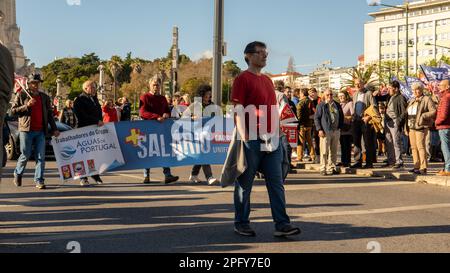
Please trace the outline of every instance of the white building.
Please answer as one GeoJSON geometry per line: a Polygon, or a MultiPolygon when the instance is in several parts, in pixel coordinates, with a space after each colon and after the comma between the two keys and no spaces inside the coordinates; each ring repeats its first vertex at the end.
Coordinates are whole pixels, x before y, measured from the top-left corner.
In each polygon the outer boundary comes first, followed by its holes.
{"type": "Polygon", "coordinates": [[[285,86],[286,86],[295,87],[293,86],[297,78],[302,76],[302,74],[296,72],[290,73],[285,72],[287,73],[275,74],[267,74],[271,79],[273,82],[274,83],[280,81],[284,82],[285,86]]]}
{"type": "Polygon", "coordinates": [[[408,32],[410,48],[406,53],[406,11],[395,8],[384,8],[377,12],[368,14],[373,17],[373,21],[365,23],[365,51],[364,56],[366,64],[377,63],[381,61],[391,61],[406,60],[405,56],[409,53],[409,66],[410,72],[417,72],[420,65],[432,59],[439,59],[441,56],[450,54],[450,50],[444,47],[450,47],[450,0],[424,0],[409,2],[409,21],[408,32]]]}

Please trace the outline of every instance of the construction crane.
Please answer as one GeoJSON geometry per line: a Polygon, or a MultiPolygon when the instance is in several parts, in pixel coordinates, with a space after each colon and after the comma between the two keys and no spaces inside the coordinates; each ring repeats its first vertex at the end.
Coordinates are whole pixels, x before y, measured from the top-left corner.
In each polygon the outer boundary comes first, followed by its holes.
{"type": "Polygon", "coordinates": [[[315,67],[319,68],[320,67],[324,68],[328,65],[331,65],[332,63],[332,61],[330,60],[326,60],[328,61],[325,61],[320,64],[314,64],[300,65],[296,65],[295,68],[308,67],[315,67]]]}

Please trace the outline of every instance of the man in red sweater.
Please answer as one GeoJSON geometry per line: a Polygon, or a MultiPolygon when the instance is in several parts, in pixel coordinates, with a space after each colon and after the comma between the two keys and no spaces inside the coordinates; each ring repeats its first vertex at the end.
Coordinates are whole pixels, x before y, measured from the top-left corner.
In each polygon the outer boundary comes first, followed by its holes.
{"type": "Polygon", "coordinates": [[[436,121],[436,127],[439,132],[440,137],[441,141],[441,146],[445,161],[445,169],[437,174],[440,176],[450,176],[450,84],[450,80],[443,80],[440,84],[439,88],[441,93],[441,97],[438,109],[436,121]]]}
{"type": "MultiPolygon", "coordinates": [[[[161,95],[161,87],[162,83],[161,79],[156,75],[149,81],[149,85],[150,91],[146,94],[143,95],[140,99],[140,115],[142,119],[147,120],[155,120],[162,123],[169,119],[171,115],[169,106],[166,98],[161,95]]],[[[173,183],[179,180],[179,177],[171,175],[171,168],[163,168],[165,177],[165,184],[173,183]]],[[[150,184],[150,169],[145,169],[144,174],[144,184],[150,184]]]]}

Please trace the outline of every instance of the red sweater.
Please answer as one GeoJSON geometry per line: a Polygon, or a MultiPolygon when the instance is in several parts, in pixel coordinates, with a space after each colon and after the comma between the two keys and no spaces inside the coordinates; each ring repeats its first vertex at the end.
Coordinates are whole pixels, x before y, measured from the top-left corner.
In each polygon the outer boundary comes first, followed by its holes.
{"type": "Polygon", "coordinates": [[[140,116],[145,120],[156,120],[166,114],[170,115],[171,112],[166,97],[159,95],[154,95],[150,93],[147,93],[140,98],[140,116]]]}
{"type": "Polygon", "coordinates": [[[103,122],[105,123],[116,122],[120,121],[118,119],[117,110],[114,108],[110,108],[106,106],[101,108],[104,114],[103,117],[103,122]]]}
{"type": "Polygon", "coordinates": [[[444,93],[440,101],[437,113],[436,124],[436,126],[437,130],[441,130],[450,129],[450,91],[446,91],[448,92],[444,93]]]}

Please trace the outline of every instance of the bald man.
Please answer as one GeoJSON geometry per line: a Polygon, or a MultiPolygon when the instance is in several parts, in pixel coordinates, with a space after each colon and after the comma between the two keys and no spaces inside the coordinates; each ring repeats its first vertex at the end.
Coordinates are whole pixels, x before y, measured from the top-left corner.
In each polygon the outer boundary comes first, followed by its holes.
{"type": "Polygon", "coordinates": [[[436,127],[439,132],[439,134],[441,141],[441,146],[445,161],[445,169],[437,174],[440,176],[450,176],[450,84],[449,80],[442,80],[439,86],[441,97],[438,109],[438,112],[436,120],[436,127]]]}

